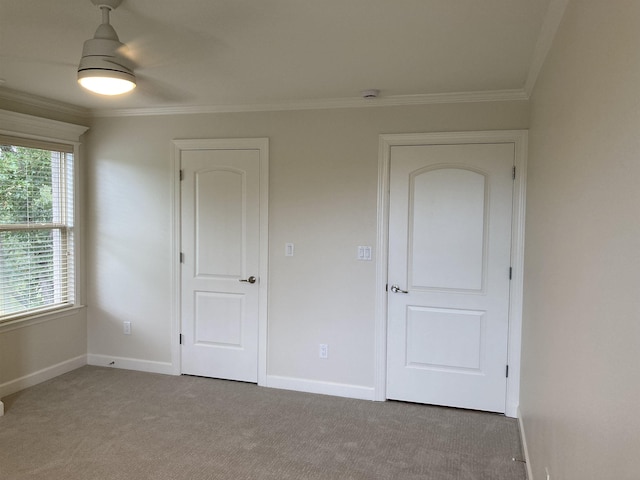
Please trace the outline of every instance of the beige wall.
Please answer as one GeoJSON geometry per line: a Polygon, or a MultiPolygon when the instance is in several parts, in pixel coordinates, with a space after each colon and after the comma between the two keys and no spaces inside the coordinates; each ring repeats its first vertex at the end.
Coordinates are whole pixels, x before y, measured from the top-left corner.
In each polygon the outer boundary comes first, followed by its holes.
{"type": "Polygon", "coordinates": [[[532,97],[527,210],[521,408],[535,480],[544,480],[547,466],[553,480],[640,479],[640,366],[640,54],[639,1],[571,1],[532,97]]]}
{"type": "Polygon", "coordinates": [[[81,309],[71,313],[50,315],[51,319],[28,325],[5,325],[0,327],[0,398],[31,385],[77,367],[86,362],[86,338],[87,334],[85,309],[81,309]]]}
{"type": "Polygon", "coordinates": [[[171,254],[171,139],[182,138],[266,137],[270,139],[270,276],[268,342],[268,375],[358,386],[372,387],[374,382],[374,322],[375,262],[358,262],[355,258],[357,245],[375,245],[377,196],[378,136],[382,133],[396,133],[527,128],[529,111],[526,102],[485,103],[329,110],[96,119],[88,138],[87,206],[88,210],[88,357],[99,363],[112,359],[138,366],[155,361],[158,368],[171,366],[171,254]],[[330,360],[318,359],[318,343],[330,344],[330,360]],[[284,258],[284,243],[295,242],[296,257],[284,258]],[[132,336],[122,335],[123,320],[132,321],[132,336]]]}

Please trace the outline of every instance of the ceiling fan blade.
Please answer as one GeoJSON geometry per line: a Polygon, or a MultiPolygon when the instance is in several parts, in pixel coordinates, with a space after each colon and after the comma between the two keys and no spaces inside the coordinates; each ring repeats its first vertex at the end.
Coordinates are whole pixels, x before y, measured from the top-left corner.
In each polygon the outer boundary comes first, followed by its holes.
{"type": "Polygon", "coordinates": [[[136,94],[144,95],[163,102],[167,104],[179,104],[193,99],[192,95],[185,91],[167,83],[152,77],[142,74],[136,72],[137,82],[136,94]]]}
{"type": "Polygon", "coordinates": [[[172,65],[201,61],[212,57],[212,46],[223,45],[221,41],[209,33],[182,25],[180,26],[154,18],[146,9],[141,9],[133,2],[125,2],[118,11],[120,15],[118,29],[123,41],[128,47],[127,57],[131,59],[139,68],[153,68],[171,64],[172,65]],[[144,36],[136,35],[139,31],[147,32],[144,36]]]}
{"type": "Polygon", "coordinates": [[[44,65],[56,67],[72,67],[76,69],[78,67],[77,63],[48,59],[13,55],[0,54],[0,59],[7,59],[5,60],[18,63],[29,64],[44,65]]]}

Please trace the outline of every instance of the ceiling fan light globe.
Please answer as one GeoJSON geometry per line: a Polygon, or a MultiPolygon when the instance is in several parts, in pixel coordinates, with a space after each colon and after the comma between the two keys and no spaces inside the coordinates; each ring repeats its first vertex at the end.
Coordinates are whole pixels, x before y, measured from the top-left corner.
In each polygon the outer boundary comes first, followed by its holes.
{"type": "Polygon", "coordinates": [[[112,75],[119,72],[101,71],[95,71],[85,72],[78,72],[78,81],[81,86],[88,90],[98,94],[110,96],[119,95],[129,92],[136,87],[136,83],[130,79],[112,75]]]}

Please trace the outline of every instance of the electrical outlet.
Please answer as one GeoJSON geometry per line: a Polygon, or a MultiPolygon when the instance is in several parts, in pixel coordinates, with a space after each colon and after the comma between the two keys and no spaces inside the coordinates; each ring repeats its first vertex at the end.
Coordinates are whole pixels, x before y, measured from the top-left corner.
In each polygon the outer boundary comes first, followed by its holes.
{"type": "Polygon", "coordinates": [[[126,335],[131,335],[131,322],[129,321],[124,321],[123,324],[123,333],[126,335]]]}
{"type": "Polygon", "coordinates": [[[327,344],[320,344],[319,347],[319,357],[322,359],[328,359],[329,349],[327,344]]]}
{"type": "Polygon", "coordinates": [[[545,467],[546,480],[551,480],[551,477],[548,467],[545,467]]]}

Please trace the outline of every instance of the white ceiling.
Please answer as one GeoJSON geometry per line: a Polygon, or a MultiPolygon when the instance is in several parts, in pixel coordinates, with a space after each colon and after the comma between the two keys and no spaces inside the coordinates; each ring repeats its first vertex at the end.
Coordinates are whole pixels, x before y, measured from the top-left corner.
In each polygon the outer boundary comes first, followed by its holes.
{"type": "Polygon", "coordinates": [[[536,45],[545,33],[545,16],[552,0],[125,0],[111,15],[111,22],[123,42],[129,45],[137,64],[138,86],[132,93],[116,98],[103,98],[84,91],[76,82],[76,71],[84,41],[92,36],[101,19],[100,11],[88,0],[0,0],[0,79],[5,80],[1,90],[23,92],[94,110],[181,107],[224,107],[332,102],[358,98],[362,89],[381,89],[381,99],[470,92],[523,91],[536,55],[536,45]]]}

